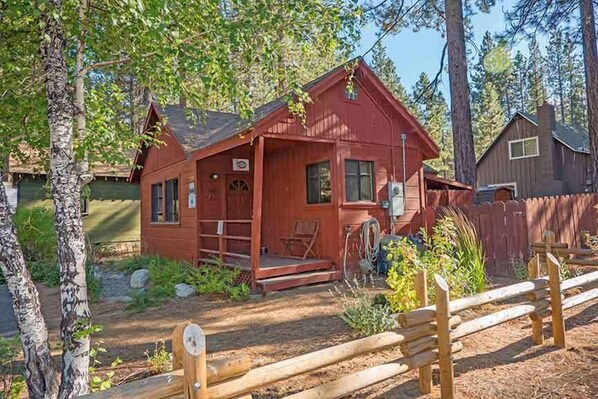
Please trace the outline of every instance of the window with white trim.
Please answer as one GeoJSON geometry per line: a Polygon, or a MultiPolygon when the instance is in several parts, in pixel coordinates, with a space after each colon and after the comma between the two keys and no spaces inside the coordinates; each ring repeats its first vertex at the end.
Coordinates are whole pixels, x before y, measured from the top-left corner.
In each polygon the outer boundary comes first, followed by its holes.
{"type": "Polygon", "coordinates": [[[510,160],[534,157],[539,155],[539,150],[538,137],[532,137],[528,138],[516,140],[512,140],[508,142],[509,146],[509,158],[510,160]]]}

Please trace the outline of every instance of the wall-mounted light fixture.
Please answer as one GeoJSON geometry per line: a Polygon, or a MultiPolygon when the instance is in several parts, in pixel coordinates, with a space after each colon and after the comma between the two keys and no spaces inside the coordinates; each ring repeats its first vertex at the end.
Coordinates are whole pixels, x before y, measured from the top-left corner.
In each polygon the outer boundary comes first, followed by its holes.
{"type": "Polygon", "coordinates": [[[209,177],[211,178],[209,179],[216,180],[217,180],[219,176],[217,173],[213,172],[211,173],[210,173],[209,177]]]}

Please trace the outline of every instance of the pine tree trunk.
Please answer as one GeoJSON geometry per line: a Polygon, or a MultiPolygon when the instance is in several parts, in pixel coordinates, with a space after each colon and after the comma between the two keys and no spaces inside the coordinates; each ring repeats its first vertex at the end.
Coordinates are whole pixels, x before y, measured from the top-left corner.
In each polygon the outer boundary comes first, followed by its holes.
{"type": "Polygon", "coordinates": [[[61,281],[60,287],[62,312],[61,329],[61,336],[63,343],[62,368],[62,378],[60,388],[60,398],[72,398],[88,392],[89,335],[85,333],[91,318],[88,304],[85,272],[86,252],[80,207],[81,187],[73,149],[73,107],[70,101],[67,67],[64,56],[66,45],[62,20],[62,0],[49,0],[47,12],[42,14],[42,32],[41,53],[48,105],[48,117],[50,132],[50,179],[52,187],[61,281]]]}
{"type": "Polygon", "coordinates": [[[588,126],[591,158],[593,167],[592,176],[593,192],[598,191],[598,54],[596,34],[596,29],[593,4],[593,0],[581,0],[580,8],[582,28],[583,52],[586,85],[587,107],[588,126]]]}
{"type": "Polygon", "coordinates": [[[471,117],[470,98],[470,91],[467,74],[467,65],[462,0],[445,0],[445,7],[448,53],[449,74],[451,101],[451,114],[454,144],[455,179],[461,182],[476,187],[477,178],[474,146],[471,117]]]}
{"type": "Polygon", "coordinates": [[[38,292],[27,269],[21,248],[18,242],[16,229],[12,221],[10,208],[4,187],[0,179],[0,266],[13,301],[13,308],[16,316],[23,349],[25,376],[30,398],[55,398],[58,393],[58,380],[50,350],[48,339],[48,333],[41,310],[38,292]]]}

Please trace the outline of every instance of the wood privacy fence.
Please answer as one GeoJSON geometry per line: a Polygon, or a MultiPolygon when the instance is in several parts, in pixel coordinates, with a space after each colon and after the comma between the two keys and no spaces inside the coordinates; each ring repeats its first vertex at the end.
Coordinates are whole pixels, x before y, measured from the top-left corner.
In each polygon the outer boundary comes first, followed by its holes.
{"type": "MultiPolygon", "coordinates": [[[[554,344],[565,348],[566,342],[563,310],[598,298],[598,288],[592,288],[598,281],[598,270],[560,282],[560,265],[552,253],[546,253],[547,278],[541,276],[540,257],[536,256],[528,266],[532,280],[491,290],[469,297],[450,301],[448,285],[442,277],[435,275],[435,304],[398,315],[399,329],[334,346],[253,369],[248,356],[206,361],[206,341],[202,330],[196,324],[186,323],[177,326],[173,334],[173,367],[176,371],[129,383],[97,393],[84,396],[91,399],[116,398],[161,398],[182,397],[188,399],[250,399],[251,391],[349,359],[399,345],[403,358],[343,376],[337,380],[287,396],[286,399],[337,399],[418,368],[421,393],[430,393],[432,389],[431,364],[439,362],[441,396],[445,399],[455,398],[455,383],[453,367],[453,354],[461,350],[463,345],[460,339],[517,318],[527,316],[532,320],[532,336],[535,344],[544,344],[543,319],[552,316],[554,344]],[[462,321],[459,312],[488,303],[505,300],[525,295],[525,302],[470,320],[462,321]],[[575,288],[575,294],[564,299],[562,295],[575,288]]],[[[421,304],[427,305],[426,272],[420,272],[416,279],[417,294],[421,304]]]]}
{"type": "MultiPolygon", "coordinates": [[[[598,203],[598,194],[577,194],[571,195],[537,198],[515,201],[487,203],[459,207],[474,224],[482,243],[487,260],[486,266],[488,274],[498,276],[513,276],[513,270],[512,265],[514,261],[527,262],[531,255],[530,247],[533,242],[541,241],[543,231],[550,230],[556,234],[556,241],[567,244],[571,247],[582,247],[583,243],[582,236],[583,232],[596,233],[597,228],[595,207],[598,203]]],[[[443,207],[428,207],[426,215],[428,229],[433,226],[438,218],[442,216],[443,207]]]]}

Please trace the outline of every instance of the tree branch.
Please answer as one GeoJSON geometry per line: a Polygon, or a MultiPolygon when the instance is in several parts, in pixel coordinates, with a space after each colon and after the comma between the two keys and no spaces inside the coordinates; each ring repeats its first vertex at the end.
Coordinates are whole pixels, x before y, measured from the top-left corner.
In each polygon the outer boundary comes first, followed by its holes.
{"type": "MultiPolygon", "coordinates": [[[[107,61],[98,62],[87,66],[82,70],[82,74],[86,75],[89,71],[104,67],[111,66],[126,64],[132,61],[134,59],[130,57],[123,57],[123,58],[107,61]]],[[[203,32],[191,36],[183,40],[180,44],[188,44],[204,36],[208,32],[203,32]]],[[[153,51],[142,55],[138,58],[142,59],[151,57],[157,54],[157,51],[153,51]]]]}
{"type": "Polygon", "coordinates": [[[448,42],[444,45],[443,49],[439,69],[433,80],[427,85],[417,97],[414,101],[414,103],[418,103],[421,98],[422,97],[428,92],[430,88],[434,87],[434,91],[436,91],[438,83],[442,74],[442,72],[444,68],[444,63],[448,46],[448,42]]]}
{"type": "Polygon", "coordinates": [[[370,53],[377,44],[382,41],[384,37],[388,35],[403,18],[421,1],[418,0],[403,13],[402,15],[400,14],[404,5],[404,0],[402,0],[401,5],[397,13],[398,15],[397,19],[383,32],[368,50],[363,53],[361,57],[365,57],[369,53],[370,53]]]}

